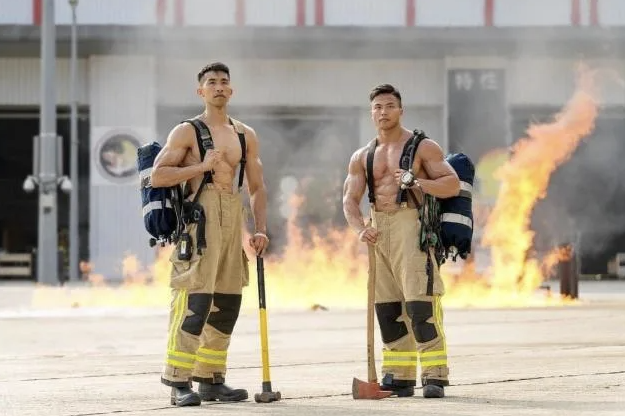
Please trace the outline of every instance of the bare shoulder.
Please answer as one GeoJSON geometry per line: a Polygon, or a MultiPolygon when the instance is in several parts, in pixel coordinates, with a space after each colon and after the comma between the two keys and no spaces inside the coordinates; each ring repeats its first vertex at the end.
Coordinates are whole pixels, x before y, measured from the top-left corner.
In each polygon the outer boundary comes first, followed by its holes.
{"type": "Polygon", "coordinates": [[[258,138],[256,133],[254,129],[250,126],[244,123],[239,120],[232,118],[232,121],[237,132],[238,133],[243,133],[246,137],[246,139],[251,140],[255,143],[258,142],[258,138]]]}
{"type": "Polygon", "coordinates": [[[418,147],[417,151],[417,155],[422,159],[427,161],[443,160],[443,151],[440,145],[432,139],[427,138],[422,141],[418,147]]]}
{"type": "Polygon", "coordinates": [[[195,129],[191,124],[184,122],[175,126],[170,132],[168,136],[166,145],[171,148],[188,148],[194,143],[196,134],[195,129]]]}
{"type": "Polygon", "coordinates": [[[365,168],[366,158],[367,153],[369,148],[369,144],[358,149],[354,152],[350,158],[350,162],[349,163],[350,167],[350,171],[360,170],[365,168]]]}
{"type": "Polygon", "coordinates": [[[184,159],[195,142],[195,129],[187,123],[180,123],[171,130],[167,138],[165,145],[154,161],[154,168],[157,170],[162,167],[169,166],[178,166],[183,163],[184,159]]]}

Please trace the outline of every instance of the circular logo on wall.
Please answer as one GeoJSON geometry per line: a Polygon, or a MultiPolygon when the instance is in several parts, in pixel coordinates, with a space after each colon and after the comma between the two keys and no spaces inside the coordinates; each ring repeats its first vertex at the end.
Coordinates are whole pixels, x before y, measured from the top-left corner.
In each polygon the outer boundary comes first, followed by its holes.
{"type": "Polygon", "coordinates": [[[141,145],[140,141],[132,132],[119,130],[110,132],[101,139],[95,153],[96,163],[101,174],[106,178],[114,182],[127,182],[135,178],[137,171],[137,167],[136,163],[137,157],[137,150],[141,145]]]}

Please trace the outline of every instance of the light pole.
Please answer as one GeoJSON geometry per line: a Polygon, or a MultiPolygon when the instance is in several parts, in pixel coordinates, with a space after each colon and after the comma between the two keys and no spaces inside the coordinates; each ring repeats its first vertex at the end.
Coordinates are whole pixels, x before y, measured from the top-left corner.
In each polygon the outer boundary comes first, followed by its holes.
{"type": "Polygon", "coordinates": [[[54,0],[44,0],[43,5],[41,39],[41,89],[40,132],[39,136],[35,137],[33,149],[33,175],[29,175],[22,186],[26,192],[32,192],[37,185],[39,189],[39,211],[38,234],[37,267],[37,282],[47,285],[54,285],[59,283],[58,274],[58,238],[57,185],[65,192],[71,189],[71,183],[67,178],[62,176],[61,162],[62,152],[58,149],[60,141],[56,131],[56,90],[55,86],[56,42],[54,0]]]}
{"type": "Polygon", "coordinates": [[[78,208],[79,190],[78,157],[79,145],[78,141],[77,98],[76,86],[77,82],[77,23],[76,8],[78,4],[78,0],[68,0],[72,10],[71,45],[70,84],[70,104],[71,108],[70,123],[70,177],[73,185],[70,197],[69,242],[69,275],[70,281],[74,281],[78,280],[79,272],[79,215],[78,208]]]}

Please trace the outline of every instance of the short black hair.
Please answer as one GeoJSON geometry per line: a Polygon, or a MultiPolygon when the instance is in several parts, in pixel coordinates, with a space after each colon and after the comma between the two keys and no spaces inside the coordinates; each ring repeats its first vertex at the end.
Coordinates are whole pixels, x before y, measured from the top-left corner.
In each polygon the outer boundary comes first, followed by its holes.
{"type": "Polygon", "coordinates": [[[225,72],[230,80],[230,72],[229,67],[225,64],[221,62],[215,62],[207,65],[202,68],[197,75],[197,79],[200,84],[204,76],[209,72],[225,72]]]}
{"type": "Polygon", "coordinates": [[[398,89],[393,86],[389,84],[381,84],[372,89],[369,96],[370,102],[372,102],[377,96],[385,94],[390,94],[397,98],[401,108],[402,104],[402,100],[401,95],[398,89]]]}

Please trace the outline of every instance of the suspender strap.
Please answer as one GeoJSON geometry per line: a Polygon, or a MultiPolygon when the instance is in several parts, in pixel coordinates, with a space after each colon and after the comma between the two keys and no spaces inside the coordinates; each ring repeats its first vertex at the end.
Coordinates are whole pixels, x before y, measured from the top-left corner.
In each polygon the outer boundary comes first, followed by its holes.
{"type": "MultiPolygon", "coordinates": [[[[410,150],[414,148],[414,141],[416,136],[414,135],[407,140],[405,144],[400,158],[399,165],[400,169],[405,170],[410,170],[412,166],[412,163],[414,160],[413,156],[412,159],[410,150]]],[[[399,204],[407,202],[407,191],[400,188],[396,199],[396,203],[399,204]]]]}
{"type": "Polygon", "coordinates": [[[377,145],[377,139],[376,139],[370,143],[367,155],[366,164],[366,173],[367,179],[368,195],[369,201],[371,205],[375,204],[374,182],[373,171],[373,164],[375,152],[377,145]]]}
{"type": "MultiPolygon", "coordinates": [[[[413,165],[418,147],[422,140],[426,139],[425,132],[415,129],[413,132],[413,136],[407,141],[402,152],[402,155],[399,162],[400,169],[407,170],[411,170],[413,165]]],[[[396,202],[399,204],[407,202],[407,195],[410,195],[414,203],[418,207],[417,199],[412,190],[404,190],[400,189],[397,195],[396,202]]]]}
{"type": "MultiPolygon", "coordinates": [[[[185,120],[192,124],[196,131],[196,138],[200,154],[200,158],[203,162],[206,152],[209,150],[214,149],[214,143],[209,129],[203,121],[198,118],[193,118],[195,119],[185,120]]],[[[199,199],[200,194],[206,183],[210,183],[214,182],[212,176],[214,172],[210,171],[205,173],[199,188],[192,202],[197,203],[199,199]]]]}
{"type": "Polygon", "coordinates": [[[239,130],[238,126],[230,118],[230,123],[234,128],[237,133],[239,140],[242,154],[241,155],[239,175],[238,184],[238,191],[241,192],[243,184],[244,177],[245,171],[247,150],[245,136],[244,132],[239,130]]]}

